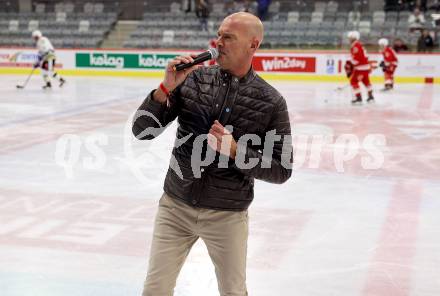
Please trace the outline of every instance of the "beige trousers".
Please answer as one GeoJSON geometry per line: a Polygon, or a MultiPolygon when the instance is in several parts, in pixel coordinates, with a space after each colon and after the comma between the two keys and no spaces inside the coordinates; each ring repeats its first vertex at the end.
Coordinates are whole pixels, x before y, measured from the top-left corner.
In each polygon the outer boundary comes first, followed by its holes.
{"type": "MultiPolygon", "coordinates": [[[[237,212],[194,208],[170,197],[165,192],[159,202],[159,207],[155,222],[147,277],[144,286],[143,296],[172,296],[178,275],[191,248],[198,238],[202,239],[206,245],[211,259],[214,265],[218,284],[218,288],[221,296],[248,296],[246,286],[246,264],[248,229],[248,220],[247,211],[237,212]]],[[[193,279],[195,286],[197,285],[197,279],[193,279]]]]}

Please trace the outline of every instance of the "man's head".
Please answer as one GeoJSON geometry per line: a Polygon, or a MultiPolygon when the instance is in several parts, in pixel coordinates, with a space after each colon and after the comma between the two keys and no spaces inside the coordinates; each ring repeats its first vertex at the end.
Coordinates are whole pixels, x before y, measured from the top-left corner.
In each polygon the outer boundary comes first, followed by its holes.
{"type": "Polygon", "coordinates": [[[350,43],[352,43],[360,39],[360,33],[357,31],[351,31],[349,32],[348,32],[347,36],[349,40],[350,43]]]}
{"type": "Polygon", "coordinates": [[[378,44],[382,49],[388,46],[389,42],[388,43],[388,39],[384,38],[382,38],[378,40],[378,44]]]}
{"type": "Polygon", "coordinates": [[[37,30],[36,30],[32,32],[32,37],[36,43],[42,36],[42,35],[41,31],[37,30]]]}
{"type": "Polygon", "coordinates": [[[249,13],[243,12],[239,12],[230,15],[225,18],[220,26],[218,32],[217,47],[219,51],[219,56],[217,61],[221,68],[230,72],[234,75],[241,77],[247,73],[251,65],[253,56],[263,40],[263,24],[257,17],[249,13]]]}

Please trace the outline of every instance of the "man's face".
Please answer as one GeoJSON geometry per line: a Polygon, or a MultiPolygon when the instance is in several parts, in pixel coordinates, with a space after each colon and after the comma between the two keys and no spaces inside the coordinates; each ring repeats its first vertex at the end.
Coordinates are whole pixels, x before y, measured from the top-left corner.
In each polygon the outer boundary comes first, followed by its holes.
{"type": "Polygon", "coordinates": [[[217,62],[221,67],[222,69],[229,70],[242,64],[243,62],[248,60],[250,54],[251,41],[246,31],[245,26],[240,26],[239,22],[234,22],[232,19],[228,18],[223,21],[218,31],[217,43],[217,47],[219,51],[219,57],[217,58],[217,62]]]}

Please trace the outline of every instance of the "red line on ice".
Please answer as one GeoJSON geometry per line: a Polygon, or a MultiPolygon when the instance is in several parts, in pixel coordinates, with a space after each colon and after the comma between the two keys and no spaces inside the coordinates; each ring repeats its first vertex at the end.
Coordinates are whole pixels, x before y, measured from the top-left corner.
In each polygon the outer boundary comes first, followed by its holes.
{"type": "Polygon", "coordinates": [[[411,180],[397,182],[394,186],[390,202],[374,256],[371,261],[366,283],[362,295],[369,296],[406,296],[410,295],[412,269],[413,259],[415,255],[419,221],[419,213],[422,196],[422,186],[419,181],[411,180]]]}

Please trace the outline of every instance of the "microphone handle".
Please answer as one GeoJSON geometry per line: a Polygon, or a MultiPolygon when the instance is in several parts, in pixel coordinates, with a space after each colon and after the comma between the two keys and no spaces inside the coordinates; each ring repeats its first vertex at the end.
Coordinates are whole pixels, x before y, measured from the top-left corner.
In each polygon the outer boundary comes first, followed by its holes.
{"type": "Polygon", "coordinates": [[[194,61],[190,63],[182,63],[175,66],[174,65],[174,70],[176,71],[180,71],[193,66],[199,64],[212,58],[212,56],[210,52],[205,52],[194,58],[194,61]]]}
{"type": "Polygon", "coordinates": [[[185,69],[188,68],[192,67],[194,65],[198,63],[192,62],[190,63],[182,63],[174,66],[174,70],[176,71],[180,71],[185,69]]]}

